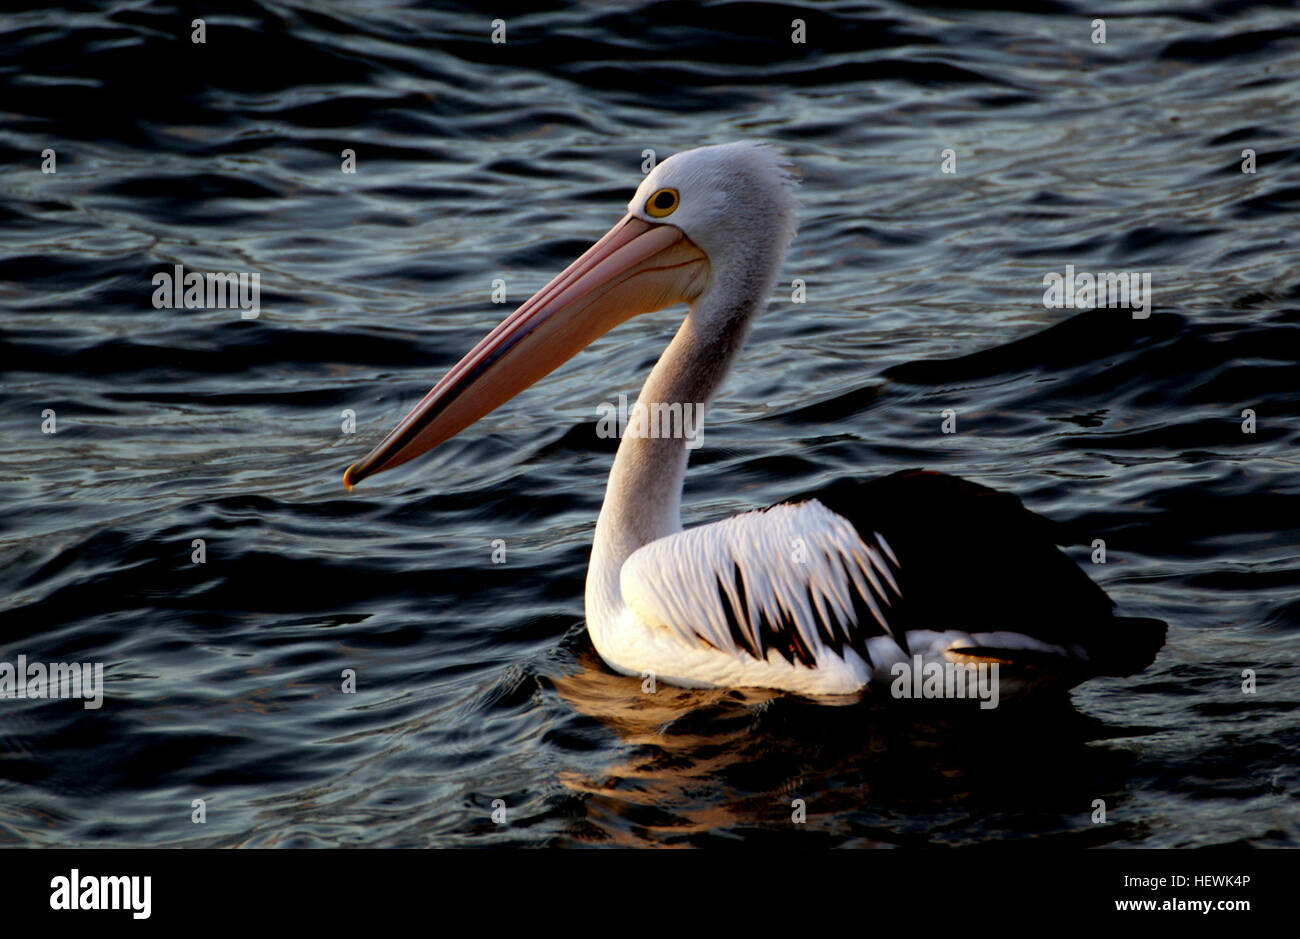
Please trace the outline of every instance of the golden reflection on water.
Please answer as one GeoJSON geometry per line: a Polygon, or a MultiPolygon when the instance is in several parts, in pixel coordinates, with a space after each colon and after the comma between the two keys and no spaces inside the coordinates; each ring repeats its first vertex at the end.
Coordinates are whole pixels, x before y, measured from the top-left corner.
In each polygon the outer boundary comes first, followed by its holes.
{"type": "Polygon", "coordinates": [[[882,823],[902,813],[910,802],[947,804],[954,809],[998,791],[998,780],[1041,753],[1031,741],[1046,722],[1055,728],[1056,745],[1086,759],[1087,721],[1064,699],[998,713],[958,707],[898,707],[898,703],[851,695],[817,701],[760,689],[683,689],[659,683],[652,694],[643,692],[641,679],[613,674],[589,647],[578,654],[578,670],[551,678],[561,700],[615,732],[620,746],[608,748],[615,758],[598,773],[560,770],[558,783],[582,797],[586,816],[568,832],[573,840],[625,846],[686,845],[703,833],[735,837],[758,830],[816,833],[861,845],[880,844],[862,821],[862,812],[878,812],[882,823]],[[805,821],[796,822],[797,799],[804,799],[805,821]],[[847,820],[857,814],[856,828],[847,820]]]}

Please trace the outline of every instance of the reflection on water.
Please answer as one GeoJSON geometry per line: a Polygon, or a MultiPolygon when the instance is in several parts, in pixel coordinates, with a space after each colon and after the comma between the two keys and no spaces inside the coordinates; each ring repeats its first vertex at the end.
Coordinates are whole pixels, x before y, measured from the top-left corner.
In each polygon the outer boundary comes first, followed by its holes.
{"type": "MultiPolygon", "coordinates": [[[[637,680],[611,674],[589,650],[579,657],[580,670],[553,680],[556,693],[576,710],[600,723],[616,736],[621,758],[592,774],[560,772],[560,783],[583,798],[584,815],[561,839],[619,844],[708,844],[707,835],[807,844],[809,834],[823,843],[870,845],[974,842],[1006,834],[1005,811],[1035,816],[1040,834],[1069,830],[1092,811],[1090,791],[1079,779],[1120,781],[1129,759],[1089,743],[1147,732],[1142,728],[1108,727],[1077,712],[1066,699],[1040,700],[1033,709],[1002,709],[991,719],[987,712],[878,697],[811,700],[754,690],[685,690],[661,686],[648,695],[637,680]],[[910,813],[930,811],[942,804],[955,824],[916,823],[910,813]]],[[[1123,838],[1130,826],[1120,825],[1093,840],[1097,843],[1123,838]]]]}

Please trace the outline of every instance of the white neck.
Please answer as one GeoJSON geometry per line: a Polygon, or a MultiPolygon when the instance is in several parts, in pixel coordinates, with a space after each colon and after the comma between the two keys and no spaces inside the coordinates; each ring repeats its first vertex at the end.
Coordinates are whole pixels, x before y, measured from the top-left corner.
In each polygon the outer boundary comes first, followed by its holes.
{"type": "MultiPolygon", "coordinates": [[[[680,503],[689,450],[683,434],[664,437],[623,435],[612,467],[602,508],[597,522],[586,586],[586,618],[590,628],[613,622],[623,605],[618,577],[624,561],[640,547],[681,530],[680,503]]],[[[636,406],[649,410],[658,405],[691,405],[696,416],[694,434],[702,433],[703,410],[713,401],[747,335],[752,317],[772,289],[783,250],[777,256],[750,260],[757,276],[733,278],[713,277],[646,380],[636,406]]]]}

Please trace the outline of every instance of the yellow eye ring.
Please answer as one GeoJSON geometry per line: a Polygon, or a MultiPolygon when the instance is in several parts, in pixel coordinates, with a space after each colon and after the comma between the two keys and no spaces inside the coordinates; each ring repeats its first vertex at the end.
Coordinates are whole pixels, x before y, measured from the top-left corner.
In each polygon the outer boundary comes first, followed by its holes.
{"type": "Polygon", "coordinates": [[[679,195],[675,189],[663,188],[654,193],[647,201],[645,205],[645,212],[653,218],[662,218],[668,216],[679,206],[679,195]]]}

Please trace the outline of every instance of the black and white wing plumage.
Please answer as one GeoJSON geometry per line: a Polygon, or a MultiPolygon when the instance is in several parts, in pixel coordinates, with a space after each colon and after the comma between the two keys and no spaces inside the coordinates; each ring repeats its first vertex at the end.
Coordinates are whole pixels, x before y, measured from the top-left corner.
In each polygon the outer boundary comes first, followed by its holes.
{"type": "Polygon", "coordinates": [[[784,503],[662,538],[636,551],[622,566],[621,589],[625,602],[649,625],[677,633],[685,640],[764,661],[773,650],[789,662],[815,667],[829,654],[843,658],[843,649],[852,648],[869,664],[868,639],[889,635],[906,648],[905,637],[891,627],[891,610],[900,598],[898,561],[888,543],[879,536],[863,538],[849,521],[815,500],[784,503]]]}
{"type": "Polygon", "coordinates": [[[1112,602],[1056,544],[1072,543],[1058,526],[1026,510],[1015,496],[940,473],[908,471],[869,481],[843,481],[777,505],[660,539],[636,551],[624,564],[620,577],[624,601],[648,624],[728,653],[765,660],[773,651],[789,662],[815,668],[851,649],[874,669],[881,649],[909,650],[909,636],[961,633],[971,637],[961,651],[1032,667],[1051,666],[1078,680],[1098,674],[1130,674],[1148,665],[1164,642],[1165,624],[1156,620],[1115,617],[1112,602]]]}

